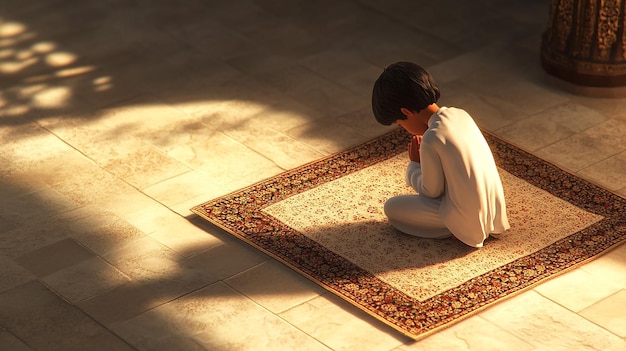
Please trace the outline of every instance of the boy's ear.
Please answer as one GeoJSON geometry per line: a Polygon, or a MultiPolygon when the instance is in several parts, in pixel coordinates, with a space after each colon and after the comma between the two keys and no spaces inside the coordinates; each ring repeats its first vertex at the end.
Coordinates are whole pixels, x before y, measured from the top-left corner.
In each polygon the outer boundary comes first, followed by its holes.
{"type": "Polygon", "coordinates": [[[402,114],[406,116],[407,118],[412,115],[415,114],[410,110],[406,108],[402,107],[400,109],[402,114]]]}

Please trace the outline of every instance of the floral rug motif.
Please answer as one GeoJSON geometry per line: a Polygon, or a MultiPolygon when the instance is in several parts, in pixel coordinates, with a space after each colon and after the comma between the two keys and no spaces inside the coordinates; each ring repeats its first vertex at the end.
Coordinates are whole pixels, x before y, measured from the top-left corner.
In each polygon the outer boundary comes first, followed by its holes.
{"type": "Polygon", "coordinates": [[[471,248],[454,239],[438,240],[420,239],[400,233],[387,224],[382,208],[386,198],[414,192],[404,184],[404,173],[408,159],[405,149],[410,137],[402,130],[398,129],[357,147],[299,167],[230,194],[191,208],[194,213],[273,257],[359,308],[410,337],[418,339],[471,315],[504,298],[572,268],[615,246],[626,239],[626,200],[564,171],[489,134],[485,134],[494,154],[504,186],[511,229],[497,239],[489,238],[482,249],[471,248]]]}

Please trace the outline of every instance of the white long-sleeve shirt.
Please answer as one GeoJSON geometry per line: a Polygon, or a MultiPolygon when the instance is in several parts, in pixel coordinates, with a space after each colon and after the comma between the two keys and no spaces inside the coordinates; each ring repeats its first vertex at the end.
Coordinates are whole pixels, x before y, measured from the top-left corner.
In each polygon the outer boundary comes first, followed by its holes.
{"type": "Polygon", "coordinates": [[[453,235],[466,244],[475,247],[482,247],[484,241],[490,233],[499,234],[510,228],[506,212],[506,207],[502,184],[492,153],[482,133],[469,114],[462,109],[441,107],[429,120],[427,129],[423,136],[420,148],[420,163],[411,161],[406,172],[407,182],[422,196],[441,200],[439,214],[444,223],[453,235]]]}

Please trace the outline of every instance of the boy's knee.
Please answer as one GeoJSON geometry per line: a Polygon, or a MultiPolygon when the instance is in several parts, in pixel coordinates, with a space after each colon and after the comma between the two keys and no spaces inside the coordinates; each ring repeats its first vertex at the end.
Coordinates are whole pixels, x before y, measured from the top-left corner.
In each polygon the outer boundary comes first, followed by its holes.
{"type": "Polygon", "coordinates": [[[388,199],[385,203],[383,209],[385,214],[388,219],[393,221],[410,222],[414,221],[417,214],[418,214],[407,200],[406,196],[396,196],[388,199]]]}
{"type": "Polygon", "coordinates": [[[393,215],[393,213],[397,212],[398,204],[397,198],[393,197],[387,200],[384,204],[383,208],[384,212],[387,217],[390,217],[390,214],[393,215]]]}

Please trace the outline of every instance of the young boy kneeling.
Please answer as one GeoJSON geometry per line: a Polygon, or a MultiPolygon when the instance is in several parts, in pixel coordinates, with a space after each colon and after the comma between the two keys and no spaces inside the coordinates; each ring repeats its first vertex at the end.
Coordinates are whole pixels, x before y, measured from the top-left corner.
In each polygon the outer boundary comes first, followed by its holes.
{"type": "Polygon", "coordinates": [[[437,106],[440,93],[431,75],[418,65],[408,62],[398,62],[387,67],[374,84],[372,99],[373,112],[377,121],[384,125],[398,124],[413,135],[408,151],[410,161],[406,174],[406,181],[418,194],[392,197],[385,202],[384,210],[390,224],[402,232],[424,238],[446,238],[453,235],[465,244],[474,247],[482,247],[485,239],[491,235],[497,236],[510,228],[507,217],[502,183],[491,151],[482,133],[470,115],[462,109],[437,106]]]}

